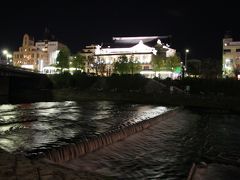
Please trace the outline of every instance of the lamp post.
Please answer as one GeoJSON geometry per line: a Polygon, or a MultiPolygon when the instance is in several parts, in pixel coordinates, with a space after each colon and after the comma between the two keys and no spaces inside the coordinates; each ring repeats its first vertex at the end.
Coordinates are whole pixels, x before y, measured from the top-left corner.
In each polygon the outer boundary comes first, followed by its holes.
{"type": "Polygon", "coordinates": [[[9,64],[8,60],[12,58],[12,56],[5,48],[3,51],[2,49],[2,53],[6,58],[6,64],[9,64]]]}
{"type": "Polygon", "coordinates": [[[185,52],[185,64],[184,62],[185,66],[185,71],[187,71],[187,54],[189,53],[189,49],[186,49],[185,52]]]}

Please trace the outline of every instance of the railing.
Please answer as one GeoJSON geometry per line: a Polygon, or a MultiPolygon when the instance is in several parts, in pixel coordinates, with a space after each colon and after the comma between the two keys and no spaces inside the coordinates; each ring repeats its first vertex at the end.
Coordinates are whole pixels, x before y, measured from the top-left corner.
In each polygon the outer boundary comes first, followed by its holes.
{"type": "Polygon", "coordinates": [[[6,69],[18,71],[31,72],[38,73],[40,73],[33,70],[25,68],[18,67],[11,65],[0,64],[0,69],[6,69]]]}

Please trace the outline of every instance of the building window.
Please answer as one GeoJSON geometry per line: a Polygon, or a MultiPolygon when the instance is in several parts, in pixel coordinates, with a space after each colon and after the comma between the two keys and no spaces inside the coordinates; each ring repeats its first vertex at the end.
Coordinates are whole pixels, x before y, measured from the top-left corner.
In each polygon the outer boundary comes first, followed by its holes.
{"type": "Polygon", "coordinates": [[[31,57],[34,58],[34,54],[32,52],[31,57]]]}
{"type": "Polygon", "coordinates": [[[231,53],[231,49],[224,49],[224,53],[231,53]]]}
{"type": "Polygon", "coordinates": [[[37,54],[37,58],[39,58],[39,54],[37,54]]]}
{"type": "Polygon", "coordinates": [[[240,52],[240,49],[236,49],[236,52],[240,52]]]}

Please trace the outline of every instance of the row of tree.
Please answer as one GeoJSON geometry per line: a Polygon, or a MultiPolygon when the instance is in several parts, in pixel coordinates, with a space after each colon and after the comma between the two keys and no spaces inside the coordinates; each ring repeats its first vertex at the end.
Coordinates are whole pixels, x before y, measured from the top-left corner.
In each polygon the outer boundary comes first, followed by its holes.
{"type": "Polygon", "coordinates": [[[84,69],[86,60],[86,58],[79,53],[74,56],[73,57],[70,61],[70,54],[71,56],[70,50],[66,47],[65,47],[61,49],[57,57],[56,62],[56,67],[60,68],[61,72],[62,72],[64,68],[69,69],[69,67],[77,68],[76,69],[76,70],[79,69],[84,69]]]}

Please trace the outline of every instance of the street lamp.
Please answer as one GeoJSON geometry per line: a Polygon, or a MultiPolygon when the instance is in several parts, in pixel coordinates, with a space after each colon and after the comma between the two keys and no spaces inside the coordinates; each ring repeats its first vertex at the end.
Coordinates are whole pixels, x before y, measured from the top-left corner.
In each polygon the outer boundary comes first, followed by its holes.
{"type": "Polygon", "coordinates": [[[6,58],[6,63],[9,64],[8,60],[10,59],[11,61],[12,55],[7,51],[9,50],[4,49],[3,51],[2,49],[2,53],[6,58]]]}
{"type": "Polygon", "coordinates": [[[187,72],[187,54],[189,53],[189,49],[186,49],[185,52],[185,68],[187,72]]]}
{"type": "Polygon", "coordinates": [[[5,55],[9,54],[7,53],[9,52],[5,49],[1,52],[5,55]]]}

